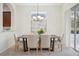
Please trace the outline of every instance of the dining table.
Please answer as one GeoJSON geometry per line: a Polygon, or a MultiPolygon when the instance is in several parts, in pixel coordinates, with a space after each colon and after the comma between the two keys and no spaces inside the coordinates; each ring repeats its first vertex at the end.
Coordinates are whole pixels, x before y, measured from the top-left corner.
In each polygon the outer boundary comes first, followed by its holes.
{"type": "MultiPolygon", "coordinates": [[[[27,35],[22,35],[18,37],[18,40],[22,39],[23,43],[23,48],[24,52],[28,51],[28,47],[27,40],[27,35]]],[[[50,47],[52,48],[51,51],[54,51],[55,49],[55,39],[58,38],[56,39],[60,40],[60,36],[55,35],[51,35],[50,42],[50,47]]],[[[41,46],[40,45],[41,39],[39,41],[39,49],[41,46]]]]}

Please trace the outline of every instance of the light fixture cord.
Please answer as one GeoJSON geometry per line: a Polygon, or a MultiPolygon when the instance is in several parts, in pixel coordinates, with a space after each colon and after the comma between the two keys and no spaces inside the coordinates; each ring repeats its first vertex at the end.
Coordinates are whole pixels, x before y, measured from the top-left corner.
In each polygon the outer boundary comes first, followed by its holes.
{"type": "Polygon", "coordinates": [[[37,21],[38,19],[38,12],[39,4],[37,2],[37,21]]]}

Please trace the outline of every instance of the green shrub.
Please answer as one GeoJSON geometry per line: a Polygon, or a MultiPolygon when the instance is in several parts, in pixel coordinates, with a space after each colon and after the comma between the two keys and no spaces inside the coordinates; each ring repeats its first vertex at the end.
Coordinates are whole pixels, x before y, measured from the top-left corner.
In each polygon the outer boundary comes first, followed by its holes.
{"type": "Polygon", "coordinates": [[[37,32],[39,35],[44,33],[44,31],[41,27],[37,32]]]}

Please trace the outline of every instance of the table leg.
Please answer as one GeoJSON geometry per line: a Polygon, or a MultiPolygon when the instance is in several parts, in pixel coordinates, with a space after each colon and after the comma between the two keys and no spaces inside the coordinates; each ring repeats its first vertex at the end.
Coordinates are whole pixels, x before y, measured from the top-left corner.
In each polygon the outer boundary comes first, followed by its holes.
{"type": "Polygon", "coordinates": [[[28,49],[27,38],[26,39],[26,49],[28,52],[28,49]]]}
{"type": "Polygon", "coordinates": [[[39,37],[39,49],[41,49],[41,37],[39,37]]]}
{"type": "Polygon", "coordinates": [[[53,52],[55,47],[54,46],[55,42],[55,38],[53,38],[53,41],[52,50],[53,52]]]}
{"type": "MultiPolygon", "coordinates": [[[[50,48],[52,48],[52,38],[50,38],[50,48]]],[[[52,52],[52,49],[51,50],[52,52]]]]}
{"type": "Polygon", "coordinates": [[[25,45],[25,41],[23,37],[23,43],[24,53],[26,50],[25,45]]]}

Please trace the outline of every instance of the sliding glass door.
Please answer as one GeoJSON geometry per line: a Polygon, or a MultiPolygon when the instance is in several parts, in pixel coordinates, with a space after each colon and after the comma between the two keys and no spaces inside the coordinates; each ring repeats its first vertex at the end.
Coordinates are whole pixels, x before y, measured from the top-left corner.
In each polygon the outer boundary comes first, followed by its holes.
{"type": "Polygon", "coordinates": [[[75,43],[76,41],[75,45],[75,49],[79,51],[79,4],[78,6],[77,4],[76,8],[75,12],[76,10],[75,15],[76,13],[75,20],[76,18],[75,23],[75,35],[76,36],[75,40],[76,38],[75,43]]]}
{"type": "Polygon", "coordinates": [[[79,4],[78,4],[72,8],[71,9],[71,38],[72,36],[71,40],[73,44],[71,44],[74,49],[74,50],[79,51],[79,4]]]}

